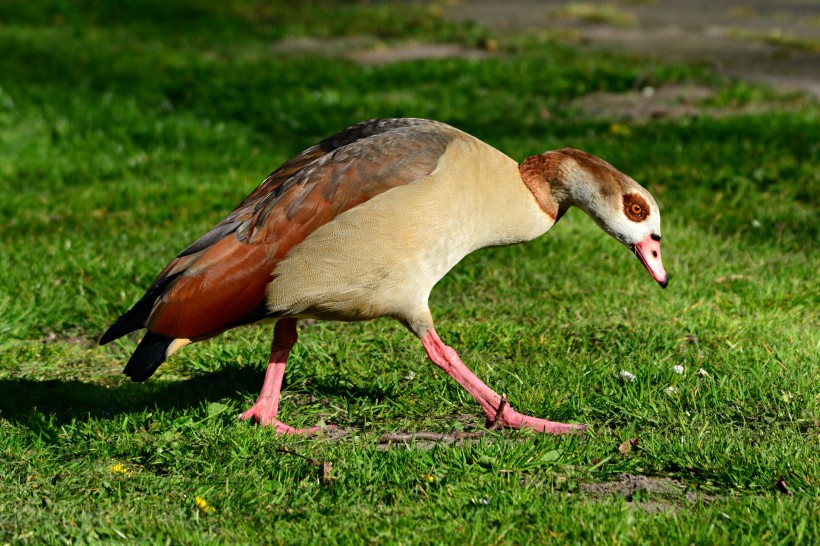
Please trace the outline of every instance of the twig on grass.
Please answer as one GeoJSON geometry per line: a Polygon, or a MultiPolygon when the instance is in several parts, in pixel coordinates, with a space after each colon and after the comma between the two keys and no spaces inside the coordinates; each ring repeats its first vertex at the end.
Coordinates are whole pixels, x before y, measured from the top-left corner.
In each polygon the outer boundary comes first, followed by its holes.
{"type": "Polygon", "coordinates": [[[332,471],[333,465],[332,461],[323,461],[302,455],[286,448],[276,448],[275,451],[278,452],[293,455],[299,457],[320,468],[321,472],[320,483],[327,486],[332,480],[332,471]]]}
{"type": "Polygon", "coordinates": [[[378,442],[381,444],[386,444],[394,442],[411,442],[415,440],[428,441],[447,441],[454,442],[465,439],[477,438],[486,435],[487,431],[480,431],[476,432],[460,432],[442,433],[424,432],[402,433],[389,433],[382,435],[378,442]]]}
{"type": "Polygon", "coordinates": [[[425,432],[403,433],[389,433],[382,435],[378,442],[381,444],[388,444],[394,442],[404,442],[408,443],[416,440],[437,442],[441,441],[454,442],[466,439],[478,438],[484,436],[490,432],[496,431],[502,429],[502,414],[503,410],[508,403],[506,396],[502,396],[496,413],[492,421],[488,421],[487,430],[474,432],[458,432],[454,431],[446,434],[442,433],[425,432]]]}

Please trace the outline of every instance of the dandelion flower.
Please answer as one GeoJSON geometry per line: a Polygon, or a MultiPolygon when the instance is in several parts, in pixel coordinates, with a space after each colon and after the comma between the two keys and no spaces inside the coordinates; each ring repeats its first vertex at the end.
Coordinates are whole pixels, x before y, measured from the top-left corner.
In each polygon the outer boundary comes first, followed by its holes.
{"type": "Polygon", "coordinates": [[[133,471],[128,468],[121,463],[117,463],[109,467],[109,471],[115,474],[119,474],[128,475],[133,474],[133,471]]]}
{"type": "Polygon", "coordinates": [[[199,510],[203,513],[215,512],[216,508],[208,504],[206,500],[199,496],[196,496],[195,499],[196,504],[199,510]]]}

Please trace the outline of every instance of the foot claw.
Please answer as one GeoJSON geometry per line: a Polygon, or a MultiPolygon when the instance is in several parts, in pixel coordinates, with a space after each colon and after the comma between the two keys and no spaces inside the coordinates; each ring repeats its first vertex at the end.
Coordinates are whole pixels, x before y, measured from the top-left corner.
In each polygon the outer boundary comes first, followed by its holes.
{"type": "Polygon", "coordinates": [[[505,396],[502,396],[495,414],[494,418],[490,422],[488,419],[488,424],[487,426],[488,430],[498,430],[504,427],[503,416],[505,407],[509,405],[507,400],[505,396]]]}

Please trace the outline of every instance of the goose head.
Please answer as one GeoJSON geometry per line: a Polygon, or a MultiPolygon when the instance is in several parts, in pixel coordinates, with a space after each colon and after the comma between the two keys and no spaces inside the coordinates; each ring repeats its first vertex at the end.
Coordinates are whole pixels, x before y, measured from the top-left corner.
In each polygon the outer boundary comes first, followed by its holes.
{"type": "Polygon", "coordinates": [[[662,263],[660,244],[661,238],[660,213],[657,203],[649,192],[630,177],[622,173],[605,161],[591,154],[570,148],[546,152],[528,159],[520,166],[524,180],[537,178],[548,187],[538,193],[533,191],[542,206],[545,199],[551,200],[551,205],[558,219],[573,205],[582,209],[607,233],[631,250],[662,288],[666,288],[669,282],[662,263]]]}

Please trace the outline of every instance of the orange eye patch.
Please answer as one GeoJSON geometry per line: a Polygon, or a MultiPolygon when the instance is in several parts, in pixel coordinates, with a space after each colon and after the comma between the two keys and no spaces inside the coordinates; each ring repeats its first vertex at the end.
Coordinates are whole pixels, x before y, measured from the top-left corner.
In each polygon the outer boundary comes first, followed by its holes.
{"type": "Polygon", "coordinates": [[[641,222],[647,218],[651,212],[648,204],[643,197],[635,193],[623,195],[624,212],[628,219],[635,222],[641,222]]]}

